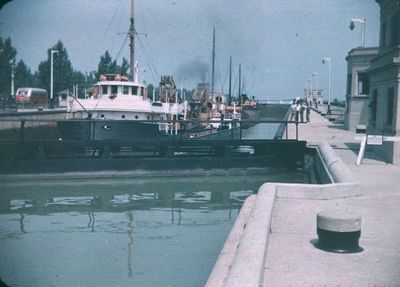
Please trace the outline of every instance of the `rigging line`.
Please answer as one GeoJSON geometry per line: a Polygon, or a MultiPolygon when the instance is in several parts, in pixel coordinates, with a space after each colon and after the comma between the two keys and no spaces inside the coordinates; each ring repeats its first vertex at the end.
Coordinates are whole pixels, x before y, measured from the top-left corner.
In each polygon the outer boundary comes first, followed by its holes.
{"type": "Polygon", "coordinates": [[[141,45],[145,55],[148,57],[148,60],[151,67],[155,73],[156,76],[159,77],[159,74],[151,58],[150,53],[143,43],[139,37],[138,37],[140,44],[141,45]]]}
{"type": "Polygon", "coordinates": [[[125,45],[129,35],[127,33],[122,44],[119,50],[115,59],[117,61],[121,53],[121,52],[125,45]]]}
{"type": "Polygon", "coordinates": [[[140,40],[138,40],[139,44],[141,45],[144,57],[148,64],[151,75],[152,76],[154,81],[155,81],[156,84],[157,82],[157,76],[155,74],[154,69],[155,69],[151,64],[151,59],[150,61],[149,57],[146,52],[140,40]]]}
{"type": "Polygon", "coordinates": [[[138,39],[139,44],[141,47],[144,55],[148,62],[150,71],[154,79],[155,83],[157,83],[157,78],[159,78],[159,74],[157,70],[152,61],[149,53],[145,47],[141,39],[138,34],[137,40],[138,39]]]}
{"type": "MultiPolygon", "coordinates": [[[[113,15],[110,22],[109,23],[100,41],[100,43],[103,43],[105,38],[109,31],[116,16],[118,11],[122,6],[123,1],[119,1],[119,5],[115,8],[113,15]]],[[[93,63],[96,57],[96,56],[93,52],[93,55],[89,63],[93,63]]]]}

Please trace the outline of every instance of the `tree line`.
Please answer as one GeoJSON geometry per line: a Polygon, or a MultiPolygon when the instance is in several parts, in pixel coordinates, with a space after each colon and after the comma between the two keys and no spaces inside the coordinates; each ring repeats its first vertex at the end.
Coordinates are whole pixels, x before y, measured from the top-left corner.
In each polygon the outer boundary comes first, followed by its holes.
{"type": "Polygon", "coordinates": [[[0,100],[10,99],[11,93],[11,83],[12,71],[14,74],[14,94],[19,87],[36,87],[45,89],[50,91],[51,51],[56,49],[57,53],[53,55],[53,87],[54,95],[67,89],[71,91],[74,85],[78,85],[83,88],[90,88],[97,80],[101,74],[113,74],[118,73],[128,76],[129,68],[129,62],[124,57],[119,65],[114,58],[114,61],[107,50],[100,58],[97,69],[88,73],[84,73],[75,69],[70,61],[67,50],[61,40],[47,50],[47,58],[40,63],[34,72],[27,66],[23,60],[16,61],[17,51],[12,44],[11,38],[4,39],[0,36],[0,100]]]}

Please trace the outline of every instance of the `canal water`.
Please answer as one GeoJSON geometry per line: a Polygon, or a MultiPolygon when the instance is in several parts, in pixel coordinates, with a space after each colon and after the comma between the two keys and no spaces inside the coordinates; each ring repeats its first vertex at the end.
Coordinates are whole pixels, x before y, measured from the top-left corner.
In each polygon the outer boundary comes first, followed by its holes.
{"type": "Polygon", "coordinates": [[[11,286],[203,286],[207,279],[244,200],[250,194],[255,193],[263,182],[285,182],[302,183],[308,181],[308,175],[302,170],[289,171],[280,167],[256,171],[239,172],[235,175],[218,175],[211,172],[204,176],[135,178],[99,177],[92,173],[74,178],[66,177],[55,179],[5,181],[0,184],[0,279],[11,286]]]}

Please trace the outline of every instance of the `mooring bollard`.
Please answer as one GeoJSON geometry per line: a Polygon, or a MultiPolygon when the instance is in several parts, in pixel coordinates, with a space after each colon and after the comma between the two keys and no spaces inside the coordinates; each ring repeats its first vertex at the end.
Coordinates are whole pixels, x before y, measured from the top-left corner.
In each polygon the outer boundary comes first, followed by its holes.
{"type": "Polygon", "coordinates": [[[315,246],[320,249],[326,251],[338,253],[354,253],[364,251],[359,245],[359,239],[361,235],[361,216],[357,215],[346,210],[330,210],[328,211],[322,211],[317,214],[317,226],[318,242],[315,246]]]}

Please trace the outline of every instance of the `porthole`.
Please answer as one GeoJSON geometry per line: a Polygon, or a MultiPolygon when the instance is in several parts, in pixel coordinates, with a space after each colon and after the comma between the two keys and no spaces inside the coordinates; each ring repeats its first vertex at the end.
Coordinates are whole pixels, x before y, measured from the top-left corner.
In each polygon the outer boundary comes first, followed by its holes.
{"type": "Polygon", "coordinates": [[[138,115],[135,115],[135,119],[138,119],[138,115]]]}
{"type": "Polygon", "coordinates": [[[125,119],[125,115],[122,115],[121,118],[124,119],[125,119]]]}
{"type": "Polygon", "coordinates": [[[104,114],[101,114],[101,117],[102,119],[105,118],[104,114]]]}

